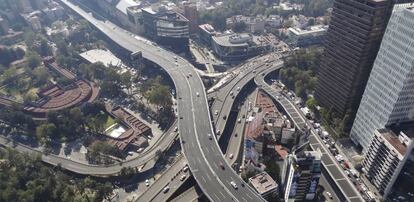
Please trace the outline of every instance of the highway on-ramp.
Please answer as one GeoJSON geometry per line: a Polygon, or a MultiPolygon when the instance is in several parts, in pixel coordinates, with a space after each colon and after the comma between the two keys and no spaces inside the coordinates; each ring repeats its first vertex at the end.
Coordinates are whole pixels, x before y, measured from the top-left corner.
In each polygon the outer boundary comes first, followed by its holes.
{"type": "Polygon", "coordinates": [[[162,67],[171,77],[175,85],[178,98],[179,130],[183,152],[186,157],[188,164],[193,175],[200,187],[210,200],[215,201],[263,201],[265,200],[246,184],[231,168],[226,162],[215,139],[210,139],[207,134],[213,134],[206,95],[203,83],[191,64],[186,60],[171,52],[165,50],[146,41],[142,41],[108,21],[100,21],[76,5],[66,0],[60,1],[73,10],[92,24],[109,38],[120,46],[132,52],[141,51],[144,58],[162,67]],[[233,188],[230,183],[231,181],[235,182],[239,188],[237,189],[233,188]]]}

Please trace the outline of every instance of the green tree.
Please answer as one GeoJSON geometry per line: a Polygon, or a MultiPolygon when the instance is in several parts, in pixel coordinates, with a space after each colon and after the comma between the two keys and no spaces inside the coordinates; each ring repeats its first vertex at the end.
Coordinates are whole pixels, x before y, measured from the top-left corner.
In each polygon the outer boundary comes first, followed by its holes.
{"type": "Polygon", "coordinates": [[[103,134],[105,128],[104,127],[108,117],[108,115],[102,112],[94,116],[88,116],[86,120],[86,123],[89,129],[90,129],[95,133],[103,134]]]}
{"type": "Polygon", "coordinates": [[[172,101],[168,86],[161,85],[154,88],[149,92],[148,99],[151,103],[156,105],[159,107],[161,106],[165,108],[170,106],[172,105],[172,101]]]}
{"type": "Polygon", "coordinates": [[[121,85],[123,85],[127,88],[129,95],[131,90],[132,84],[132,75],[129,71],[125,71],[127,72],[121,74],[120,77],[121,85]]]}
{"type": "Polygon", "coordinates": [[[32,72],[34,78],[34,82],[36,86],[41,86],[47,83],[50,77],[50,76],[46,69],[42,67],[36,67],[32,72]]]}
{"type": "Polygon", "coordinates": [[[317,110],[316,109],[317,104],[318,106],[316,99],[315,99],[312,97],[310,97],[306,102],[306,106],[313,111],[317,110]]]}
{"type": "Polygon", "coordinates": [[[51,140],[55,135],[57,131],[55,124],[51,123],[46,123],[39,125],[36,129],[36,134],[40,143],[43,145],[49,145],[51,142],[51,140]]]}
{"type": "Polygon", "coordinates": [[[52,50],[48,43],[48,41],[44,39],[41,39],[40,44],[40,52],[39,54],[44,57],[45,56],[51,55],[52,54],[52,50]]]}
{"type": "Polygon", "coordinates": [[[33,53],[30,53],[27,57],[27,63],[29,67],[29,68],[33,69],[39,66],[41,62],[41,59],[39,55],[35,53],[31,52],[33,53]]]}

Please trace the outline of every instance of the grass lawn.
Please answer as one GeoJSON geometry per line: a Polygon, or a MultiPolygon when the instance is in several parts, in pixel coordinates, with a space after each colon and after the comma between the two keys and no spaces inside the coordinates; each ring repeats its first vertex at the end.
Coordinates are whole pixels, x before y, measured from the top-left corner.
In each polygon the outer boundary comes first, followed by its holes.
{"type": "Polygon", "coordinates": [[[110,116],[108,114],[108,117],[104,127],[106,129],[112,125],[116,123],[115,119],[114,119],[110,116]]]}

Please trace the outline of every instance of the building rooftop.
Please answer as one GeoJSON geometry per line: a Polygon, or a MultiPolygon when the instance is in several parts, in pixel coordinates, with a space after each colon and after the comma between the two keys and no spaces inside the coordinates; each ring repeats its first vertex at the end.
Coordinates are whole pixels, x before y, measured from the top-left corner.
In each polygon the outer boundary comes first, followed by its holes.
{"type": "Polygon", "coordinates": [[[262,111],[265,115],[269,115],[274,116],[276,112],[277,113],[279,112],[276,107],[276,106],[273,101],[266,93],[261,90],[258,90],[256,96],[256,106],[260,107],[262,111]]]}
{"type": "Polygon", "coordinates": [[[316,34],[325,33],[327,31],[328,27],[327,25],[314,25],[316,26],[312,26],[305,28],[307,29],[302,29],[297,27],[293,27],[289,28],[289,31],[294,34],[297,35],[307,35],[316,34]]]}
{"type": "Polygon", "coordinates": [[[319,148],[315,151],[305,151],[301,153],[296,155],[297,158],[301,159],[303,158],[317,160],[321,160],[322,154],[319,148]]]}
{"type": "Polygon", "coordinates": [[[278,184],[274,181],[268,173],[264,172],[262,172],[250,178],[249,177],[249,182],[259,194],[263,194],[274,190],[278,188],[278,184]]]}
{"type": "Polygon", "coordinates": [[[113,66],[122,66],[123,64],[121,60],[114,55],[108,50],[98,49],[93,49],[88,51],[87,51],[80,54],[80,56],[91,63],[93,63],[102,62],[106,67],[113,66]]]}
{"type": "Polygon", "coordinates": [[[251,139],[256,140],[260,137],[262,136],[263,130],[264,129],[263,122],[263,113],[257,113],[255,117],[251,118],[251,121],[247,124],[245,132],[245,135],[246,139],[251,139]]]}
{"type": "Polygon", "coordinates": [[[217,33],[213,26],[209,24],[201,24],[203,25],[199,25],[199,28],[212,35],[216,34],[217,33]]]}
{"type": "Polygon", "coordinates": [[[117,137],[111,137],[109,143],[115,146],[120,150],[123,151],[127,148],[129,144],[136,142],[140,145],[139,141],[142,141],[143,136],[147,134],[151,134],[151,128],[141,121],[136,117],[131,114],[125,109],[120,107],[116,107],[112,108],[110,104],[105,105],[106,109],[112,116],[121,121],[127,127],[126,131],[117,137]]]}
{"type": "Polygon", "coordinates": [[[289,153],[288,150],[281,145],[275,145],[275,150],[277,153],[281,158],[282,159],[284,160],[289,153]]]}
{"type": "Polygon", "coordinates": [[[122,13],[127,14],[127,8],[135,6],[137,6],[141,5],[141,1],[137,0],[120,0],[116,6],[116,8],[122,12],[122,13]]]}
{"type": "Polygon", "coordinates": [[[257,46],[271,44],[268,38],[262,36],[258,36],[246,33],[236,33],[228,32],[230,33],[226,33],[219,35],[213,36],[212,38],[215,42],[221,46],[226,47],[238,47],[257,46]]]}
{"type": "Polygon", "coordinates": [[[413,142],[414,138],[414,131],[412,127],[408,127],[401,130],[399,130],[399,135],[396,135],[396,133],[390,129],[378,129],[378,131],[381,136],[387,143],[386,145],[390,146],[397,152],[402,156],[404,156],[405,155],[407,151],[407,147],[413,142]]]}

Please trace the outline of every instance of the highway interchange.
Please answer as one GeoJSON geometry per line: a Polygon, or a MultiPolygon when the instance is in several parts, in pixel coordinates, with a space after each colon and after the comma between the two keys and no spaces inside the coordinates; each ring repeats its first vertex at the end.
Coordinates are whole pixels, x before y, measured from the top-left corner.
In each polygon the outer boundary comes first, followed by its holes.
{"type": "Polygon", "coordinates": [[[99,30],[120,46],[131,52],[141,51],[144,58],[162,67],[170,76],[175,84],[178,100],[179,131],[183,152],[193,175],[200,187],[210,200],[215,201],[264,201],[264,199],[248,186],[247,187],[243,181],[231,168],[226,162],[215,139],[209,139],[208,134],[213,134],[209,110],[203,83],[191,64],[186,60],[153,44],[138,40],[131,34],[122,30],[118,27],[108,21],[101,21],[94,18],[91,13],[87,13],[79,7],[66,0],[60,1],[87,20],[99,30]],[[229,182],[234,181],[240,188],[235,190],[229,182]]]}
{"type": "MultiPolygon", "coordinates": [[[[193,176],[205,195],[212,201],[264,201],[264,199],[248,186],[229,165],[224,157],[216,139],[209,136],[215,134],[210,117],[214,117],[215,128],[223,132],[226,122],[223,116],[228,117],[234,100],[241,88],[254,78],[256,83],[281,104],[299,129],[303,129],[307,121],[304,117],[289,100],[264,82],[264,75],[283,66],[283,62],[272,62],[268,67],[268,63],[251,64],[245,69],[241,68],[240,78],[234,79],[227,85],[215,93],[216,97],[225,98],[232,95],[233,99],[224,99],[224,103],[213,102],[212,112],[219,111],[219,115],[210,115],[205,89],[201,79],[191,64],[186,60],[152,43],[138,39],[128,32],[107,21],[99,21],[79,7],[66,0],[59,0],[64,4],[86,19],[109,38],[120,46],[131,52],[141,51],[144,58],[162,67],[171,77],[176,87],[178,106],[178,123],[180,140],[184,155],[193,176]],[[229,182],[237,183],[238,189],[233,188],[229,182]]],[[[79,163],[53,155],[42,155],[42,160],[53,165],[59,165],[68,170],[82,174],[100,176],[106,176],[116,174],[124,167],[136,167],[144,164],[154,157],[156,150],[150,150],[142,156],[146,158],[139,158],[126,162],[109,166],[93,166],[79,163]]],[[[320,146],[323,153],[323,164],[334,179],[337,185],[344,194],[348,201],[364,201],[348,179],[332,156],[327,150],[314,130],[311,130],[310,145],[313,150],[320,146]]],[[[176,137],[170,130],[158,145],[169,145],[176,137]]],[[[39,152],[23,145],[17,145],[19,150],[29,152],[39,152]]],[[[2,143],[8,141],[1,138],[2,143]]],[[[171,170],[178,172],[180,165],[176,170],[171,170]]],[[[276,55],[275,60],[280,59],[276,55]]]]}

